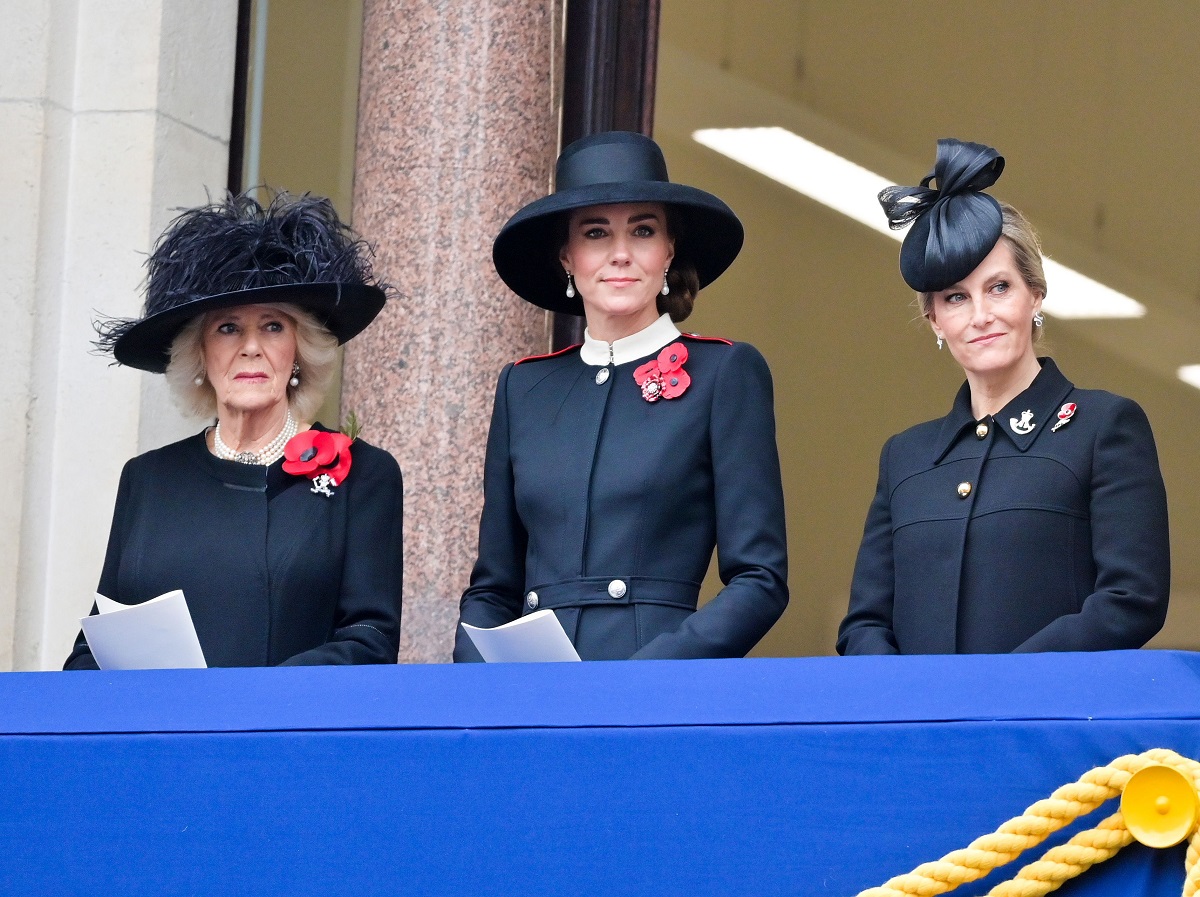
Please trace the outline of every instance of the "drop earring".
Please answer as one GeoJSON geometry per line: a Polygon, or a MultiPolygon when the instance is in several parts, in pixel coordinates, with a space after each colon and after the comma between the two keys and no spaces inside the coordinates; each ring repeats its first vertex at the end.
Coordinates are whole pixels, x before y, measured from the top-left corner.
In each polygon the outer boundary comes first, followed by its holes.
{"type": "Polygon", "coordinates": [[[567,298],[574,298],[576,295],[576,291],[573,279],[573,275],[569,272],[567,272],[567,284],[565,294],[567,298]]]}
{"type": "Polygon", "coordinates": [[[194,385],[198,387],[202,386],[204,383],[204,374],[198,374],[194,379],[194,385]]]}
{"type": "Polygon", "coordinates": [[[669,272],[669,268],[664,270],[664,281],[660,292],[663,297],[668,296],[670,292],[669,285],[667,279],[667,275],[669,272]]]}
{"type": "Polygon", "coordinates": [[[943,337],[939,335],[936,340],[937,348],[940,351],[943,347],[944,341],[943,337]]]}
{"type": "Polygon", "coordinates": [[[1034,326],[1041,328],[1044,324],[1044,315],[1040,310],[1034,313],[1033,320],[1034,326]]]}
{"type": "Polygon", "coordinates": [[[300,381],[299,376],[300,372],[300,368],[299,364],[294,362],[292,370],[292,375],[289,381],[290,386],[294,388],[300,386],[300,381]]]}

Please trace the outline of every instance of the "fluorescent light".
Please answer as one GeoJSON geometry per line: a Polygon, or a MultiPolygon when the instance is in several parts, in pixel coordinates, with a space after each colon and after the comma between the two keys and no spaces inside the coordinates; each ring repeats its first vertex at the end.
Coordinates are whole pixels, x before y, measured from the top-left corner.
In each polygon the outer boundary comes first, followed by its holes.
{"type": "MultiPolygon", "coordinates": [[[[877,200],[878,193],[895,182],[870,171],[781,127],[699,129],[691,135],[697,142],[814,200],[876,231],[901,242],[906,231],[895,231],[889,227],[877,200]]],[[[1137,318],[1146,315],[1145,305],[1057,262],[1047,259],[1044,264],[1049,292],[1042,307],[1048,314],[1060,318],[1137,318]]]]}
{"type": "Polygon", "coordinates": [[[879,192],[894,183],[781,127],[707,129],[695,131],[692,139],[875,230],[900,240],[904,234],[890,230],[876,198],[879,192]]]}
{"type": "Polygon", "coordinates": [[[1044,270],[1047,281],[1047,295],[1043,301],[1043,308],[1047,313],[1059,318],[1140,318],[1146,314],[1146,308],[1140,302],[1051,259],[1044,259],[1044,270]]]}
{"type": "Polygon", "coordinates": [[[1184,365],[1178,369],[1177,375],[1180,380],[1196,388],[1200,389],[1200,364],[1184,365]]]}

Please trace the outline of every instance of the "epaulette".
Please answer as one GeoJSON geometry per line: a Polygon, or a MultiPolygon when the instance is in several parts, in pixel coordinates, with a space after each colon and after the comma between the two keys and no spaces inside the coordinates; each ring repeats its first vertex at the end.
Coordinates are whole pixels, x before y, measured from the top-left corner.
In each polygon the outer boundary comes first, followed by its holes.
{"type": "Polygon", "coordinates": [[[694,333],[685,332],[680,334],[685,338],[700,341],[722,343],[729,346],[733,345],[732,341],[725,338],[709,336],[704,336],[694,333]]]}
{"type": "Polygon", "coordinates": [[[534,355],[523,358],[513,364],[518,365],[532,361],[543,360],[557,357],[574,350],[579,349],[582,344],[576,344],[551,353],[534,355]]]}

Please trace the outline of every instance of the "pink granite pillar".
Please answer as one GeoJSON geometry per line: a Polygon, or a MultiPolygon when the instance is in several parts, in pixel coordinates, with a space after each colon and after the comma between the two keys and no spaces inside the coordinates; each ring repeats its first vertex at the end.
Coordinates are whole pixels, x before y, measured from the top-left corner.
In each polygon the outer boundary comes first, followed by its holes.
{"type": "Polygon", "coordinates": [[[548,190],[557,146],[562,0],[446,0],[417,4],[394,0],[365,0],[354,200],[355,229],[377,245],[376,271],[400,292],[373,326],[346,348],[342,412],[354,411],[364,427],[363,437],[395,454],[405,476],[405,572],[401,662],[441,662],[450,660],[458,602],[476,555],[485,442],[497,374],[505,363],[548,346],[546,314],[511,295],[491,267],[490,243],[509,214],[548,190]]]}

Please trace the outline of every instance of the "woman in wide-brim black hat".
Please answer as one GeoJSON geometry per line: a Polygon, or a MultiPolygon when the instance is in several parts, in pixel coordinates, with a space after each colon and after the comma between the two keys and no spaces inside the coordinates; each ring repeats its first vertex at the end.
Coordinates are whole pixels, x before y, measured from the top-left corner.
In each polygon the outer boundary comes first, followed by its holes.
{"type": "MultiPolygon", "coordinates": [[[[391,455],[360,440],[328,429],[313,421],[337,368],[337,347],[367,327],[386,303],[386,287],[373,279],[368,248],[341,222],[328,199],[277,195],[266,208],[244,195],[186,211],[172,222],[147,261],[146,304],[141,318],[100,321],[97,347],[121,364],[164,375],[181,408],[213,422],[193,437],[132,459],[122,474],[99,592],[121,604],[138,604],[175,589],[183,590],[208,666],[395,662],[398,649],[402,566],[400,469],[391,455]]],[[[119,665],[120,657],[96,656],[81,632],[66,669],[119,665]]]]}
{"type": "Polygon", "coordinates": [[[1001,175],[1005,160],[991,147],[946,138],[939,141],[935,169],[919,186],[886,188],[879,197],[893,228],[912,224],[900,252],[900,268],[937,340],[964,371],[965,379],[948,416],[916,426],[890,439],[883,449],[876,495],[869,511],[837,648],[842,654],[1070,651],[1140,648],[1165,620],[1169,587],[1169,546],[1165,492],[1149,422],[1137,403],[1104,391],[1077,389],[1037,347],[1045,322],[1041,305],[1048,291],[1038,238],[1023,214],[983,192],[1001,175]]]}
{"type": "MultiPolygon", "coordinates": [[[[489,629],[538,610],[553,610],[582,659],[730,657],[745,655],[778,619],[788,600],[783,498],[775,435],[771,376],[763,358],[751,345],[681,333],[676,325],[690,314],[698,290],[715,280],[735,259],[744,240],[741,224],[728,206],[707,192],[669,181],[660,147],[640,133],[610,132],[581,139],[567,148],[558,160],[555,192],[522,208],[503,227],[492,249],[497,272],[513,292],[541,308],[585,316],[587,323],[583,345],[509,364],[500,376],[488,443],[478,559],[460,605],[460,622],[489,629]],[[715,547],[724,588],[699,611],[696,600],[715,547]]],[[[454,659],[479,660],[481,656],[460,626],[454,659]]]]}

